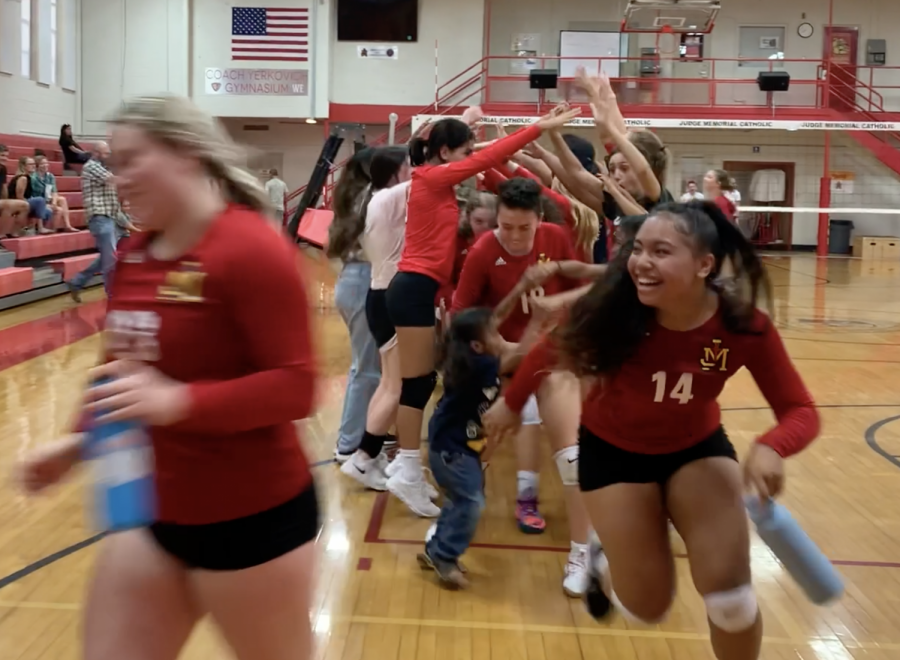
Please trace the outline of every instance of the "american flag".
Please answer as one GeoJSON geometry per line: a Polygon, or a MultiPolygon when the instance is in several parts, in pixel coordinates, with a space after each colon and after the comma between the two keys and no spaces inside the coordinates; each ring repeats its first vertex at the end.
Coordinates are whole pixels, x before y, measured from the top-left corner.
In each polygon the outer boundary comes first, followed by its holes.
{"type": "Polygon", "coordinates": [[[256,61],[280,61],[307,62],[309,55],[309,10],[305,8],[232,7],[232,31],[231,48],[233,60],[256,61]]]}

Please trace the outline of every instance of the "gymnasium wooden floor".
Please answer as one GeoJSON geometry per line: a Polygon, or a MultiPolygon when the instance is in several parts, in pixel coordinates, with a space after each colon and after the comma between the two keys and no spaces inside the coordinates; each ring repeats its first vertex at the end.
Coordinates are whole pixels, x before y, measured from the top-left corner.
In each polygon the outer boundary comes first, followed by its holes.
{"type": "MultiPolygon", "coordinates": [[[[319,262],[313,287],[320,352],[327,377],[319,413],[305,423],[305,441],[326,505],[327,522],[321,537],[324,561],[312,619],[319,643],[318,657],[336,660],[640,659],[650,660],[710,658],[702,603],[690,585],[687,562],[679,559],[680,591],[670,618],[660,627],[635,627],[618,620],[599,626],[559,588],[567,549],[560,484],[548,460],[543,470],[541,493],[549,528],[543,536],[529,537],[518,534],[512,516],[515,482],[511,447],[505,447],[489,473],[488,508],[467,561],[474,585],[467,593],[445,593],[414,562],[429,522],[415,518],[393,499],[360,490],[345,481],[329,461],[342,400],[343,375],[348,365],[348,337],[330,302],[333,273],[319,262]]],[[[768,265],[777,291],[776,315],[791,353],[822,409],[823,434],[810,450],[790,463],[786,504],[844,574],[848,589],[843,601],[826,610],[809,605],[762,544],[754,544],[753,569],[766,623],[763,659],[827,660],[900,658],[900,314],[900,265],[796,256],[771,258],[768,265]]],[[[73,480],[46,497],[28,501],[18,495],[6,477],[22,452],[56,437],[68,425],[88,368],[95,362],[103,303],[95,290],[80,307],[63,297],[0,315],[0,570],[0,660],[78,659],[79,610],[98,540],[86,517],[84,478],[73,480]]],[[[742,451],[773,419],[751,378],[744,372],[730,382],[721,400],[727,430],[742,451]]],[[[191,660],[229,658],[210,625],[198,629],[183,657],[191,660]]]]}

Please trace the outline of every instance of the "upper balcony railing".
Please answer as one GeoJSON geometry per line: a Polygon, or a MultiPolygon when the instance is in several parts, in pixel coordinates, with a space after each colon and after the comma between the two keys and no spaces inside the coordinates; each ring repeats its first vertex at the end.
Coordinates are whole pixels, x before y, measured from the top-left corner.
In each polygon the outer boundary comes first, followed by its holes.
{"type": "Polygon", "coordinates": [[[473,65],[438,90],[438,97],[447,94],[455,83],[459,95],[470,90],[460,88],[460,83],[478,73],[483,91],[480,102],[492,108],[532,106],[534,114],[562,101],[578,104],[586,100],[571,78],[560,77],[556,90],[530,90],[527,68],[560,70],[564,60],[576,61],[587,68],[618,71],[611,79],[621,106],[665,106],[673,109],[700,108],[730,110],[741,108],[753,109],[771,107],[816,110],[834,107],[829,89],[831,83],[858,89],[860,93],[852,93],[861,109],[872,113],[900,112],[900,67],[833,67],[831,80],[828,75],[828,64],[822,60],[786,59],[709,58],[702,60],[690,60],[646,58],[576,58],[542,57],[527,59],[511,56],[489,56],[473,65]],[[758,89],[756,78],[760,71],[785,71],[791,75],[790,91],[777,93],[772,97],[758,89]],[[656,73],[642,74],[641,68],[655,67],[656,73]],[[847,77],[855,79],[855,84],[847,85],[847,77]]]}
{"type": "MultiPolygon", "coordinates": [[[[743,109],[755,115],[770,109],[774,112],[789,109],[797,113],[832,110],[874,121],[900,120],[900,67],[843,66],[819,60],[799,59],[706,58],[702,60],[616,57],[602,58],[520,57],[496,55],[484,57],[438,87],[434,101],[414,114],[460,114],[465,106],[481,103],[489,114],[541,115],[563,100],[574,105],[588,102],[572,78],[560,77],[556,89],[530,90],[528,68],[560,71],[563,60],[574,60],[589,69],[618,70],[619,75],[610,78],[620,104],[629,117],[667,113],[682,117],[692,112],[732,114],[743,109]],[[791,78],[790,90],[770,95],[759,90],[756,79],[760,71],[787,71],[791,78]],[[659,64],[657,73],[641,74],[648,64],[659,64]]],[[[401,117],[396,126],[395,140],[400,144],[408,139],[412,117],[401,117]]],[[[333,165],[323,193],[322,205],[329,206],[335,174],[343,167],[344,162],[333,165]]],[[[878,133],[878,139],[895,148],[900,148],[900,135],[878,133]]],[[[305,186],[288,196],[293,207],[305,186]]],[[[384,144],[389,136],[383,135],[369,144],[384,144]]]]}

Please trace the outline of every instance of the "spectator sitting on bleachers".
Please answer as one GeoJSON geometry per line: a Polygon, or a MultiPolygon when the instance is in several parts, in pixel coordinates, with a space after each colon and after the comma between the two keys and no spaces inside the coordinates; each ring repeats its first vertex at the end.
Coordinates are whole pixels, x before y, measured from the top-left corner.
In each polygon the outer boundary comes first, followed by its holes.
{"type": "Polygon", "coordinates": [[[72,169],[67,166],[74,164],[85,164],[91,157],[90,153],[82,149],[72,136],[72,129],[70,124],[64,124],[61,128],[59,143],[67,169],[72,169]]]}
{"type": "Polygon", "coordinates": [[[8,174],[6,165],[8,154],[8,148],[4,145],[0,145],[0,238],[14,236],[27,226],[29,206],[27,202],[15,199],[9,199],[7,185],[8,174]]]}
{"type": "Polygon", "coordinates": [[[29,208],[28,217],[34,220],[34,228],[38,234],[50,234],[54,232],[46,226],[52,222],[53,213],[48,205],[46,199],[42,197],[36,197],[34,193],[31,178],[36,166],[33,158],[25,156],[19,158],[17,174],[11,179],[8,188],[9,197],[27,202],[29,208]]]}
{"type": "Polygon", "coordinates": [[[35,156],[37,171],[31,175],[32,188],[34,196],[45,198],[52,212],[62,218],[64,226],[61,231],[72,232],[80,231],[71,226],[68,204],[65,197],[59,194],[55,177],[49,170],[49,160],[44,156],[35,156]]]}

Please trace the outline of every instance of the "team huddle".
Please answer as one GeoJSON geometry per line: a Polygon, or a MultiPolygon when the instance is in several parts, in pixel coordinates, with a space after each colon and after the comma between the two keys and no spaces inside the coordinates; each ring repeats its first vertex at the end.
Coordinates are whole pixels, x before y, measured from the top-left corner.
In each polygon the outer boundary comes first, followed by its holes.
{"type": "Polygon", "coordinates": [[[664,184],[669,153],[652,131],[627,131],[608,80],[578,74],[608,156],[597,159],[592,143],[560,130],[580,112],[563,105],[527,128],[476,143],[480,110],[424,125],[407,148],[387,147],[357,153],[351,166],[366,174],[363,185],[338,185],[350,217],[336,213],[334,233],[355,225],[360,252],[373,266],[365,316],[381,353],[382,377],[370,404],[363,443],[340,469],[370,489],[390,491],[419,516],[437,518],[418,561],[452,589],[468,584],[460,558],[472,541],[484,504],[484,469],[501,438],[514,442],[518,466],[517,522],[523,533],[541,533],[545,526],[538,500],[539,443],[549,441],[565,493],[571,546],[562,586],[570,597],[588,596],[595,616],[613,609],[634,621],[657,622],[664,617],[674,597],[675,577],[668,528],[671,523],[685,540],[695,584],[706,604],[714,650],[719,658],[756,658],[763,629],[751,581],[748,525],[742,497],[748,488],[763,498],[777,497],[784,487],[783,460],[805,448],[819,432],[815,404],[790,360],[771,318],[758,308],[768,300],[769,284],[760,258],[730,216],[715,202],[674,203],[664,184]],[[746,365],[777,417],[777,424],[755,442],[741,463],[723,428],[717,398],[729,377],[746,365]],[[424,412],[441,372],[443,392],[428,426],[429,466],[444,495],[441,508],[434,504],[439,492],[425,479],[419,449],[424,412]],[[391,463],[383,451],[393,424],[400,450],[391,463]],[[552,151],[536,142],[548,135],[552,151]]]}

